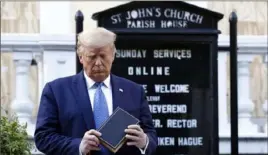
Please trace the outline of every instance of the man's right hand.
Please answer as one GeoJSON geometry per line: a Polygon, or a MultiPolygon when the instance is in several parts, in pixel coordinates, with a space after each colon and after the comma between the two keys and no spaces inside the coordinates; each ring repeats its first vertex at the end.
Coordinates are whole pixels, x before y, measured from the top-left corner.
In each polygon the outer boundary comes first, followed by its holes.
{"type": "Polygon", "coordinates": [[[96,150],[100,150],[99,145],[100,143],[98,138],[96,138],[101,136],[101,133],[93,129],[91,130],[90,130],[85,133],[83,138],[81,142],[79,148],[81,154],[82,152],[82,155],[86,155],[91,151],[96,150]]]}

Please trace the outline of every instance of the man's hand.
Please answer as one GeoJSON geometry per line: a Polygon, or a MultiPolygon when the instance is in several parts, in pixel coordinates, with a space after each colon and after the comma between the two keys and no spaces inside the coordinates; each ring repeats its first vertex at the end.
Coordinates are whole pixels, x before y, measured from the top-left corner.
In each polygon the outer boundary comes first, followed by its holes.
{"type": "Polygon", "coordinates": [[[98,138],[97,137],[101,136],[101,133],[97,131],[92,129],[93,130],[90,130],[85,133],[83,138],[80,144],[79,149],[82,154],[83,155],[85,155],[89,153],[90,151],[95,150],[100,150],[99,145],[100,143],[98,138]]]}
{"type": "Polygon", "coordinates": [[[129,128],[127,129],[125,129],[126,134],[127,133],[126,137],[129,141],[130,140],[127,144],[129,146],[133,146],[133,145],[141,149],[145,148],[147,140],[147,136],[144,132],[143,129],[141,129],[139,125],[131,125],[127,127],[129,128]]]}

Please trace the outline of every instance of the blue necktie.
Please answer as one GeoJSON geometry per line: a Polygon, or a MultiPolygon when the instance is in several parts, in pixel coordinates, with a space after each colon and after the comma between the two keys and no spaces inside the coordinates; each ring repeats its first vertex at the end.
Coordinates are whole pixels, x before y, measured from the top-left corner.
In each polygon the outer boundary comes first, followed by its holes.
{"type": "MultiPolygon", "coordinates": [[[[105,84],[101,83],[95,83],[96,90],[94,98],[94,106],[93,110],[94,116],[96,127],[96,129],[99,129],[103,123],[107,120],[109,116],[108,107],[104,93],[103,94],[101,87],[105,84]]],[[[101,155],[109,155],[108,150],[102,146],[101,147],[101,155]]]]}

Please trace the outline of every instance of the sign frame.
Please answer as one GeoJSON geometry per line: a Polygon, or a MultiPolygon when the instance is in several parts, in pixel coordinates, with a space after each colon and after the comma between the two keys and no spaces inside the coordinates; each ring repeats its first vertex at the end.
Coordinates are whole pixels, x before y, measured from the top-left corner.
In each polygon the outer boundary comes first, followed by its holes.
{"type": "MultiPolygon", "coordinates": [[[[161,37],[155,37],[156,34],[151,33],[147,34],[145,33],[135,34],[137,35],[132,34],[128,34],[120,32],[116,32],[118,35],[116,43],[116,47],[120,48],[120,40],[141,40],[141,42],[151,41],[160,40],[178,41],[178,42],[182,41],[182,42],[202,44],[209,44],[210,48],[210,54],[211,58],[209,64],[210,62],[210,77],[209,81],[210,86],[209,87],[210,91],[207,95],[209,96],[207,96],[211,101],[212,104],[206,108],[210,108],[211,113],[206,117],[212,121],[214,125],[212,125],[210,129],[212,138],[210,140],[210,155],[215,155],[219,154],[219,148],[218,144],[219,140],[218,131],[219,131],[218,126],[218,75],[217,52],[214,52],[218,50],[217,43],[217,35],[207,35],[206,37],[198,35],[192,35],[188,36],[182,35],[178,35],[162,34],[161,37]]],[[[141,60],[136,60],[139,61],[143,61],[141,60]]],[[[115,60],[116,62],[116,57],[115,60]]]]}
{"type": "MultiPolygon", "coordinates": [[[[217,60],[218,56],[218,35],[221,33],[218,29],[218,21],[223,18],[223,14],[206,9],[181,1],[161,1],[144,1],[140,2],[134,1],[121,5],[99,12],[93,14],[92,19],[97,21],[97,27],[103,27],[112,31],[117,34],[117,40],[128,40],[128,39],[135,40],[143,40],[143,41],[155,39],[158,40],[169,40],[181,42],[188,42],[205,43],[210,45],[210,67],[209,65],[210,71],[210,87],[209,85],[210,91],[206,97],[213,103],[209,107],[211,112],[209,116],[212,119],[208,120],[214,125],[211,128],[210,143],[207,151],[212,155],[216,155],[219,154],[218,118],[218,64],[217,60]],[[173,27],[169,28],[153,27],[148,28],[140,27],[128,28],[130,27],[124,27],[124,25],[112,25],[108,23],[112,16],[124,13],[124,12],[134,10],[138,8],[155,7],[160,7],[164,8],[168,6],[180,10],[193,12],[203,16],[206,21],[205,25],[197,26],[198,25],[193,25],[189,27],[173,27]]],[[[148,20],[159,20],[147,16],[143,18],[149,17],[148,20]]],[[[118,47],[120,43],[117,41],[116,46],[118,47]]],[[[163,20],[167,20],[164,17],[163,20]]],[[[185,18],[185,12],[184,15],[185,18]]]]}

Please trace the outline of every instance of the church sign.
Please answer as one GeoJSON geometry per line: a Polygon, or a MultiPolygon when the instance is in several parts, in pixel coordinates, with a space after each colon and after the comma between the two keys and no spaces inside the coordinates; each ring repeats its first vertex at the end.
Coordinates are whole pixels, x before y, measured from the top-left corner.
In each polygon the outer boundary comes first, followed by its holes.
{"type": "Polygon", "coordinates": [[[155,155],[216,155],[219,153],[218,142],[218,117],[217,50],[217,41],[218,35],[217,24],[219,20],[223,18],[222,14],[214,12],[180,1],[145,1],[139,2],[135,1],[93,14],[92,18],[97,20],[98,26],[104,27],[113,31],[117,34],[115,60],[112,69],[113,74],[127,78],[143,86],[153,119],[153,123],[157,132],[158,140],[158,147],[155,155]]]}
{"type": "Polygon", "coordinates": [[[168,2],[161,1],[156,2],[137,2],[139,3],[132,2],[126,5],[119,6],[97,13],[93,14],[92,18],[98,20],[98,25],[108,28],[125,29],[177,29],[181,28],[185,29],[204,28],[204,29],[217,26],[217,22],[216,18],[221,18],[221,14],[216,13],[211,11],[188,4],[185,5],[184,2],[178,1],[179,2],[166,1],[168,2]]]}
{"type": "Polygon", "coordinates": [[[132,10],[128,10],[124,12],[115,14],[110,17],[110,21],[113,26],[123,24],[121,25],[127,28],[186,28],[190,27],[191,24],[199,24],[197,25],[203,24],[204,19],[203,15],[188,11],[176,9],[177,8],[168,8],[154,7],[151,7],[147,8],[137,8],[132,10]]]}
{"type": "Polygon", "coordinates": [[[159,155],[164,154],[169,151],[170,155],[178,153],[185,154],[189,154],[189,148],[192,153],[207,154],[207,150],[209,143],[210,128],[206,130],[207,123],[203,120],[208,119],[210,111],[208,108],[203,108],[209,106],[211,102],[206,96],[209,95],[209,74],[209,52],[201,53],[206,50],[210,50],[210,44],[195,44],[194,47],[192,42],[178,43],[164,38],[165,41],[159,41],[152,39],[151,41],[145,40],[132,40],[124,41],[124,38],[119,38],[118,41],[116,56],[112,71],[115,74],[137,82],[142,85],[145,91],[150,110],[153,117],[153,122],[158,134],[158,151],[159,155]]]}

